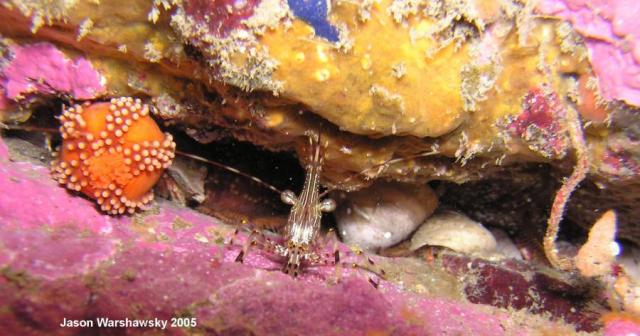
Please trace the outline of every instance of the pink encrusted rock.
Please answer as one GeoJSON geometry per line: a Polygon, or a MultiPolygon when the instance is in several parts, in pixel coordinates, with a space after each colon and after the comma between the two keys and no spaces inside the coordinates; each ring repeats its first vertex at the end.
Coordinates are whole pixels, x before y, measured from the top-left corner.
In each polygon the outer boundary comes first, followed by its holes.
{"type": "Polygon", "coordinates": [[[560,157],[564,156],[567,149],[568,142],[561,125],[561,121],[564,116],[564,110],[556,94],[544,88],[532,88],[523,99],[522,112],[513,120],[508,124],[508,130],[514,135],[521,137],[531,149],[549,158],[560,157]]]}
{"type": "MultiPolygon", "coordinates": [[[[627,180],[639,175],[640,173],[640,164],[635,156],[624,148],[615,143],[613,143],[608,146],[607,150],[602,153],[601,161],[602,163],[599,167],[599,173],[604,174],[613,179],[627,180]]],[[[638,146],[636,141],[636,146],[638,146]]]]}
{"type": "Polygon", "coordinates": [[[612,319],[605,322],[604,333],[605,336],[619,336],[640,335],[640,325],[632,320],[622,318],[618,319],[612,319]]]}
{"type": "Polygon", "coordinates": [[[4,162],[10,160],[9,153],[7,146],[0,140],[0,162],[4,162]]]}
{"type": "Polygon", "coordinates": [[[71,60],[52,44],[48,43],[38,43],[23,46],[15,45],[10,47],[10,59],[0,71],[0,86],[4,88],[5,99],[16,100],[25,95],[32,92],[49,93],[57,92],[66,93],[77,99],[91,99],[105,92],[104,79],[93,67],[89,61],[81,57],[71,60]]]}
{"type": "MultiPolygon", "coordinates": [[[[65,335],[100,332],[58,327],[63,319],[74,320],[108,317],[114,319],[153,319],[170,320],[173,316],[196,317],[198,332],[220,335],[362,335],[366,334],[423,335],[461,334],[472,335],[529,334],[530,330],[511,320],[505,312],[490,307],[424,296],[404,290],[383,280],[377,290],[369,282],[369,274],[347,269],[336,285],[333,267],[305,271],[297,280],[280,272],[280,265],[258,250],[247,255],[244,264],[233,262],[241,247],[222,243],[232,230],[212,218],[161,201],[145,213],[130,217],[111,217],[99,213],[92,202],[58,187],[46,168],[23,162],[12,162],[0,138],[0,277],[0,333],[10,335],[65,335]]],[[[116,334],[138,334],[152,330],[131,328],[107,331],[116,334]]],[[[170,327],[172,334],[187,334],[188,330],[170,327]]]]}
{"type": "Polygon", "coordinates": [[[585,37],[593,68],[598,78],[602,95],[608,100],[619,99],[636,106],[640,106],[640,19],[640,2],[633,0],[541,0],[537,7],[538,12],[563,18],[571,22],[576,30],[585,37]]]}
{"type": "Polygon", "coordinates": [[[184,2],[184,11],[196,22],[203,23],[208,27],[208,32],[217,37],[226,37],[229,32],[242,26],[242,21],[250,17],[254,12],[254,8],[261,2],[258,0],[189,0],[184,2]]]}
{"type": "Polygon", "coordinates": [[[10,100],[6,97],[4,89],[1,85],[0,87],[0,111],[7,110],[12,104],[10,100]]]}

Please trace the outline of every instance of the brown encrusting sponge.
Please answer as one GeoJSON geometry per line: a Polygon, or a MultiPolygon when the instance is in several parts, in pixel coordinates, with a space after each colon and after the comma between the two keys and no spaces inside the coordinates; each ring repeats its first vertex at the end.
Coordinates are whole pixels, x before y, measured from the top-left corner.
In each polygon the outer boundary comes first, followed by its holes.
{"type": "Polygon", "coordinates": [[[150,108],[139,99],[124,97],[110,100],[110,102],[86,103],[65,108],[60,118],[61,124],[60,131],[63,139],[58,158],[52,165],[52,173],[55,179],[69,189],[80,192],[96,200],[102,210],[111,214],[133,213],[138,208],[142,207],[153,199],[151,188],[155,185],[165,169],[170,166],[175,154],[175,142],[170,134],[162,132],[149,114],[150,108]]]}

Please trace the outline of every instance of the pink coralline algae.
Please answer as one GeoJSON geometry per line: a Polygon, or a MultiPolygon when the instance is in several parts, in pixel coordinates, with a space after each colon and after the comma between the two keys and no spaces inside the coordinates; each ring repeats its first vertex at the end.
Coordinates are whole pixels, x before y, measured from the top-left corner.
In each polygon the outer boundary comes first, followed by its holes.
{"type": "Polygon", "coordinates": [[[545,92],[545,89],[533,88],[524,98],[523,105],[523,109],[520,115],[510,122],[508,128],[511,133],[520,137],[526,142],[529,148],[549,158],[557,157],[561,157],[565,154],[567,146],[567,139],[562,128],[560,123],[561,119],[564,115],[564,111],[560,103],[556,94],[552,92],[545,92]]]}
{"type": "Polygon", "coordinates": [[[252,16],[255,8],[260,2],[259,0],[190,0],[184,2],[184,10],[191,18],[197,22],[206,23],[210,33],[217,37],[225,37],[233,30],[242,26],[242,21],[252,16]]]}
{"type": "Polygon", "coordinates": [[[11,106],[12,104],[10,100],[6,98],[4,90],[0,85],[0,111],[3,110],[4,110],[11,106]]]}
{"type": "Polygon", "coordinates": [[[605,322],[604,333],[605,336],[619,336],[640,335],[640,325],[632,319],[622,318],[613,318],[609,319],[605,322]]]}
{"type": "MultiPolygon", "coordinates": [[[[602,164],[599,168],[600,173],[605,174],[613,178],[622,179],[630,179],[640,174],[640,164],[634,154],[628,151],[625,147],[614,142],[608,146],[602,157],[602,164]]],[[[630,141],[631,145],[638,146],[638,143],[630,141]]]]}
{"type": "MultiPolygon", "coordinates": [[[[117,218],[101,215],[90,201],[76,196],[59,187],[50,178],[46,168],[23,162],[10,162],[5,146],[0,139],[0,239],[0,330],[6,335],[66,335],[100,332],[75,328],[59,328],[63,320],[91,320],[98,317],[117,319],[160,319],[169,321],[175,316],[195,318],[197,325],[191,330],[169,327],[171,334],[202,333],[221,335],[371,335],[378,334],[409,335],[438,335],[451,334],[481,335],[532,334],[532,330],[509,319],[506,313],[489,307],[425,296],[409,292],[383,281],[378,289],[370,285],[366,274],[349,270],[336,285],[334,271],[329,267],[303,273],[298,280],[279,272],[280,265],[259,252],[249,254],[244,264],[233,262],[241,247],[222,243],[225,235],[221,224],[212,218],[162,202],[145,214],[117,218]]],[[[107,331],[117,334],[147,334],[155,330],[131,328],[107,331]]]]}
{"type": "Polygon", "coordinates": [[[68,94],[77,99],[89,99],[94,98],[105,91],[102,75],[97,72],[89,61],[81,57],[71,60],[52,44],[46,43],[38,43],[24,46],[14,45],[10,47],[10,59],[0,71],[0,86],[4,88],[5,99],[18,100],[31,92],[50,93],[63,93],[68,94]]]}
{"type": "Polygon", "coordinates": [[[640,106],[640,19],[640,2],[633,0],[541,0],[538,5],[537,10],[541,13],[560,17],[571,22],[575,29],[585,38],[594,72],[598,77],[601,93],[605,99],[610,100],[616,99],[623,100],[632,105],[640,106]]]}

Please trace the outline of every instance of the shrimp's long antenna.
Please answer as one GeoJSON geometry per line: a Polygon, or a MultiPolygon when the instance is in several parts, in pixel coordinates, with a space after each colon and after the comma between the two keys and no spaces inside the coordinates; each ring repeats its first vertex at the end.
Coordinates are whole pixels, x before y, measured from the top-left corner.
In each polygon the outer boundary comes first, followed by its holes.
{"type": "Polygon", "coordinates": [[[34,126],[18,126],[8,125],[0,122],[0,129],[3,129],[13,131],[23,131],[32,132],[55,133],[59,133],[59,130],[55,128],[40,127],[34,126]]]}
{"type": "MultiPolygon", "coordinates": [[[[388,167],[393,164],[418,158],[431,156],[439,154],[440,152],[436,150],[433,150],[428,152],[424,152],[408,156],[399,158],[390,159],[382,163],[378,164],[368,167],[357,173],[353,174],[339,182],[338,185],[346,183],[355,178],[364,174],[369,171],[376,169],[378,170],[373,177],[368,177],[365,179],[369,180],[378,176],[388,167]]],[[[339,188],[335,186],[329,188],[320,194],[321,198],[325,196],[330,192],[339,188]]]]}
{"type": "Polygon", "coordinates": [[[258,178],[251,175],[243,172],[237,169],[205,158],[192,154],[176,150],[175,153],[182,156],[217,167],[246,178],[250,179],[255,182],[262,186],[267,188],[278,194],[282,194],[282,191],[258,178]]]}
{"type": "MultiPolygon", "coordinates": [[[[260,179],[229,166],[192,154],[176,150],[175,153],[181,156],[217,167],[246,178],[250,179],[276,193],[282,194],[282,191],[275,187],[260,179]]],[[[40,127],[32,126],[19,126],[7,125],[3,123],[0,123],[0,129],[22,131],[30,131],[50,133],[58,133],[60,130],[53,128],[40,127]]]]}

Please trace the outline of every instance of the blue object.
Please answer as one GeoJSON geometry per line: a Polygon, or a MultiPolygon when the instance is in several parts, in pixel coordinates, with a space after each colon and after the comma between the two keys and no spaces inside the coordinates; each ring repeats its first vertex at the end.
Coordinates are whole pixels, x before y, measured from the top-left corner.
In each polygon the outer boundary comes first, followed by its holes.
{"type": "Polygon", "coordinates": [[[309,24],[314,28],[316,35],[324,38],[332,42],[337,42],[339,39],[339,34],[338,29],[330,24],[327,17],[328,9],[327,0],[288,0],[288,4],[294,15],[309,24]]]}

